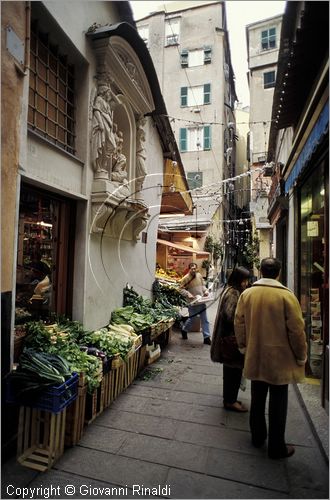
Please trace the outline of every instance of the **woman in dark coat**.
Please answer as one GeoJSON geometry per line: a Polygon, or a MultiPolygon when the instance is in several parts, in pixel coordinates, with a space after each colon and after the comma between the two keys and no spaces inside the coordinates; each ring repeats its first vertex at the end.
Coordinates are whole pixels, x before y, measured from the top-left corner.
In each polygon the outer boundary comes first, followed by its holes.
{"type": "MultiPolygon", "coordinates": [[[[250,273],[245,267],[236,267],[229,277],[227,286],[224,289],[220,297],[216,319],[214,325],[211,348],[211,359],[215,362],[220,362],[220,344],[219,339],[223,337],[235,335],[234,328],[234,317],[237,304],[240,295],[248,285],[249,277],[250,273]]],[[[236,400],[237,398],[242,376],[244,357],[239,353],[238,348],[234,358],[225,362],[223,366],[223,401],[225,409],[238,412],[245,412],[249,410],[240,402],[236,400]]]]}

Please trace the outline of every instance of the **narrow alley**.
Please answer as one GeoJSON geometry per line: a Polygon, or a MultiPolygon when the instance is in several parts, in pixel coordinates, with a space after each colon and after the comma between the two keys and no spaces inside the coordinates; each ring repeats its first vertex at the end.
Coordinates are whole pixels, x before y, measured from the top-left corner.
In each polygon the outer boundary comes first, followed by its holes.
{"type": "MultiPolygon", "coordinates": [[[[222,407],[222,366],[211,362],[209,355],[209,346],[203,344],[201,333],[191,332],[187,341],[182,340],[179,330],[173,330],[171,338],[160,359],[145,369],[129,388],[124,392],[86,429],[79,444],[66,452],[48,473],[39,473],[23,468],[13,460],[3,466],[2,498],[23,498],[23,490],[16,489],[26,487],[26,498],[47,498],[46,491],[50,493],[49,498],[204,498],[235,498],[239,499],[258,498],[328,498],[328,466],[294,388],[290,386],[286,440],[296,446],[296,452],[293,457],[276,461],[268,459],[266,448],[256,449],[251,446],[248,415],[228,412],[222,407]]],[[[248,380],[246,390],[240,393],[240,399],[249,406],[250,394],[248,380]]],[[[209,309],[210,321],[214,319],[216,307],[216,302],[209,309]]]]}

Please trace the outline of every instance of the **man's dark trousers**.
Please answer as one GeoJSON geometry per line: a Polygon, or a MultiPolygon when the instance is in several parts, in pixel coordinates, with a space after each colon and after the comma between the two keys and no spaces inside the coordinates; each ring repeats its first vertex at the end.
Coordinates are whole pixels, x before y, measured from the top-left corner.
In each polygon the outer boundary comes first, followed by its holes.
{"type": "Polygon", "coordinates": [[[288,402],[288,385],[275,385],[260,381],[251,381],[251,397],[250,420],[250,426],[253,444],[259,448],[267,438],[267,427],[265,415],[265,410],[267,395],[269,390],[269,397],[268,420],[269,425],[268,440],[268,455],[274,458],[285,456],[287,449],[285,441],[285,432],[288,402]]]}

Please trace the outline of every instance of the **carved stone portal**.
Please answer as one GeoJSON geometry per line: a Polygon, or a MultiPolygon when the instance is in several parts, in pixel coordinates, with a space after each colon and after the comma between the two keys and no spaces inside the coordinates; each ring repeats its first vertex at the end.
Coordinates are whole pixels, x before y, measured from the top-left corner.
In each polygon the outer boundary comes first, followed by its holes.
{"type": "Polygon", "coordinates": [[[143,68],[133,48],[125,41],[119,37],[98,37],[97,28],[88,35],[92,38],[97,61],[96,86],[90,102],[91,136],[91,161],[94,173],[91,198],[92,206],[92,231],[105,234],[111,237],[137,241],[142,230],[146,227],[149,217],[148,208],[143,199],[143,185],[147,172],[146,167],[145,132],[144,127],[146,123],[145,114],[151,112],[154,107],[152,96],[143,68]],[[122,113],[125,108],[129,125],[126,129],[122,113]]]}

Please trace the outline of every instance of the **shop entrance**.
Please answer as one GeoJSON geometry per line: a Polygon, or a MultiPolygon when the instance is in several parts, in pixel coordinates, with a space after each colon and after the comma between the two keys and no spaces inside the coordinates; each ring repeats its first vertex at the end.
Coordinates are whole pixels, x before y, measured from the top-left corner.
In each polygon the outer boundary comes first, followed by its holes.
{"type": "Polygon", "coordinates": [[[74,240],[74,203],[24,185],[21,190],[18,231],[15,324],[19,325],[29,320],[46,320],[55,315],[62,315],[71,316],[72,302],[72,279],[74,240]]]}
{"type": "Polygon", "coordinates": [[[328,345],[329,341],[328,322],[329,318],[328,311],[328,227],[328,207],[327,203],[328,183],[328,159],[323,159],[309,176],[305,179],[300,188],[300,300],[305,321],[308,347],[308,360],[306,368],[306,376],[322,380],[322,402],[325,407],[328,400],[328,345]]]}

